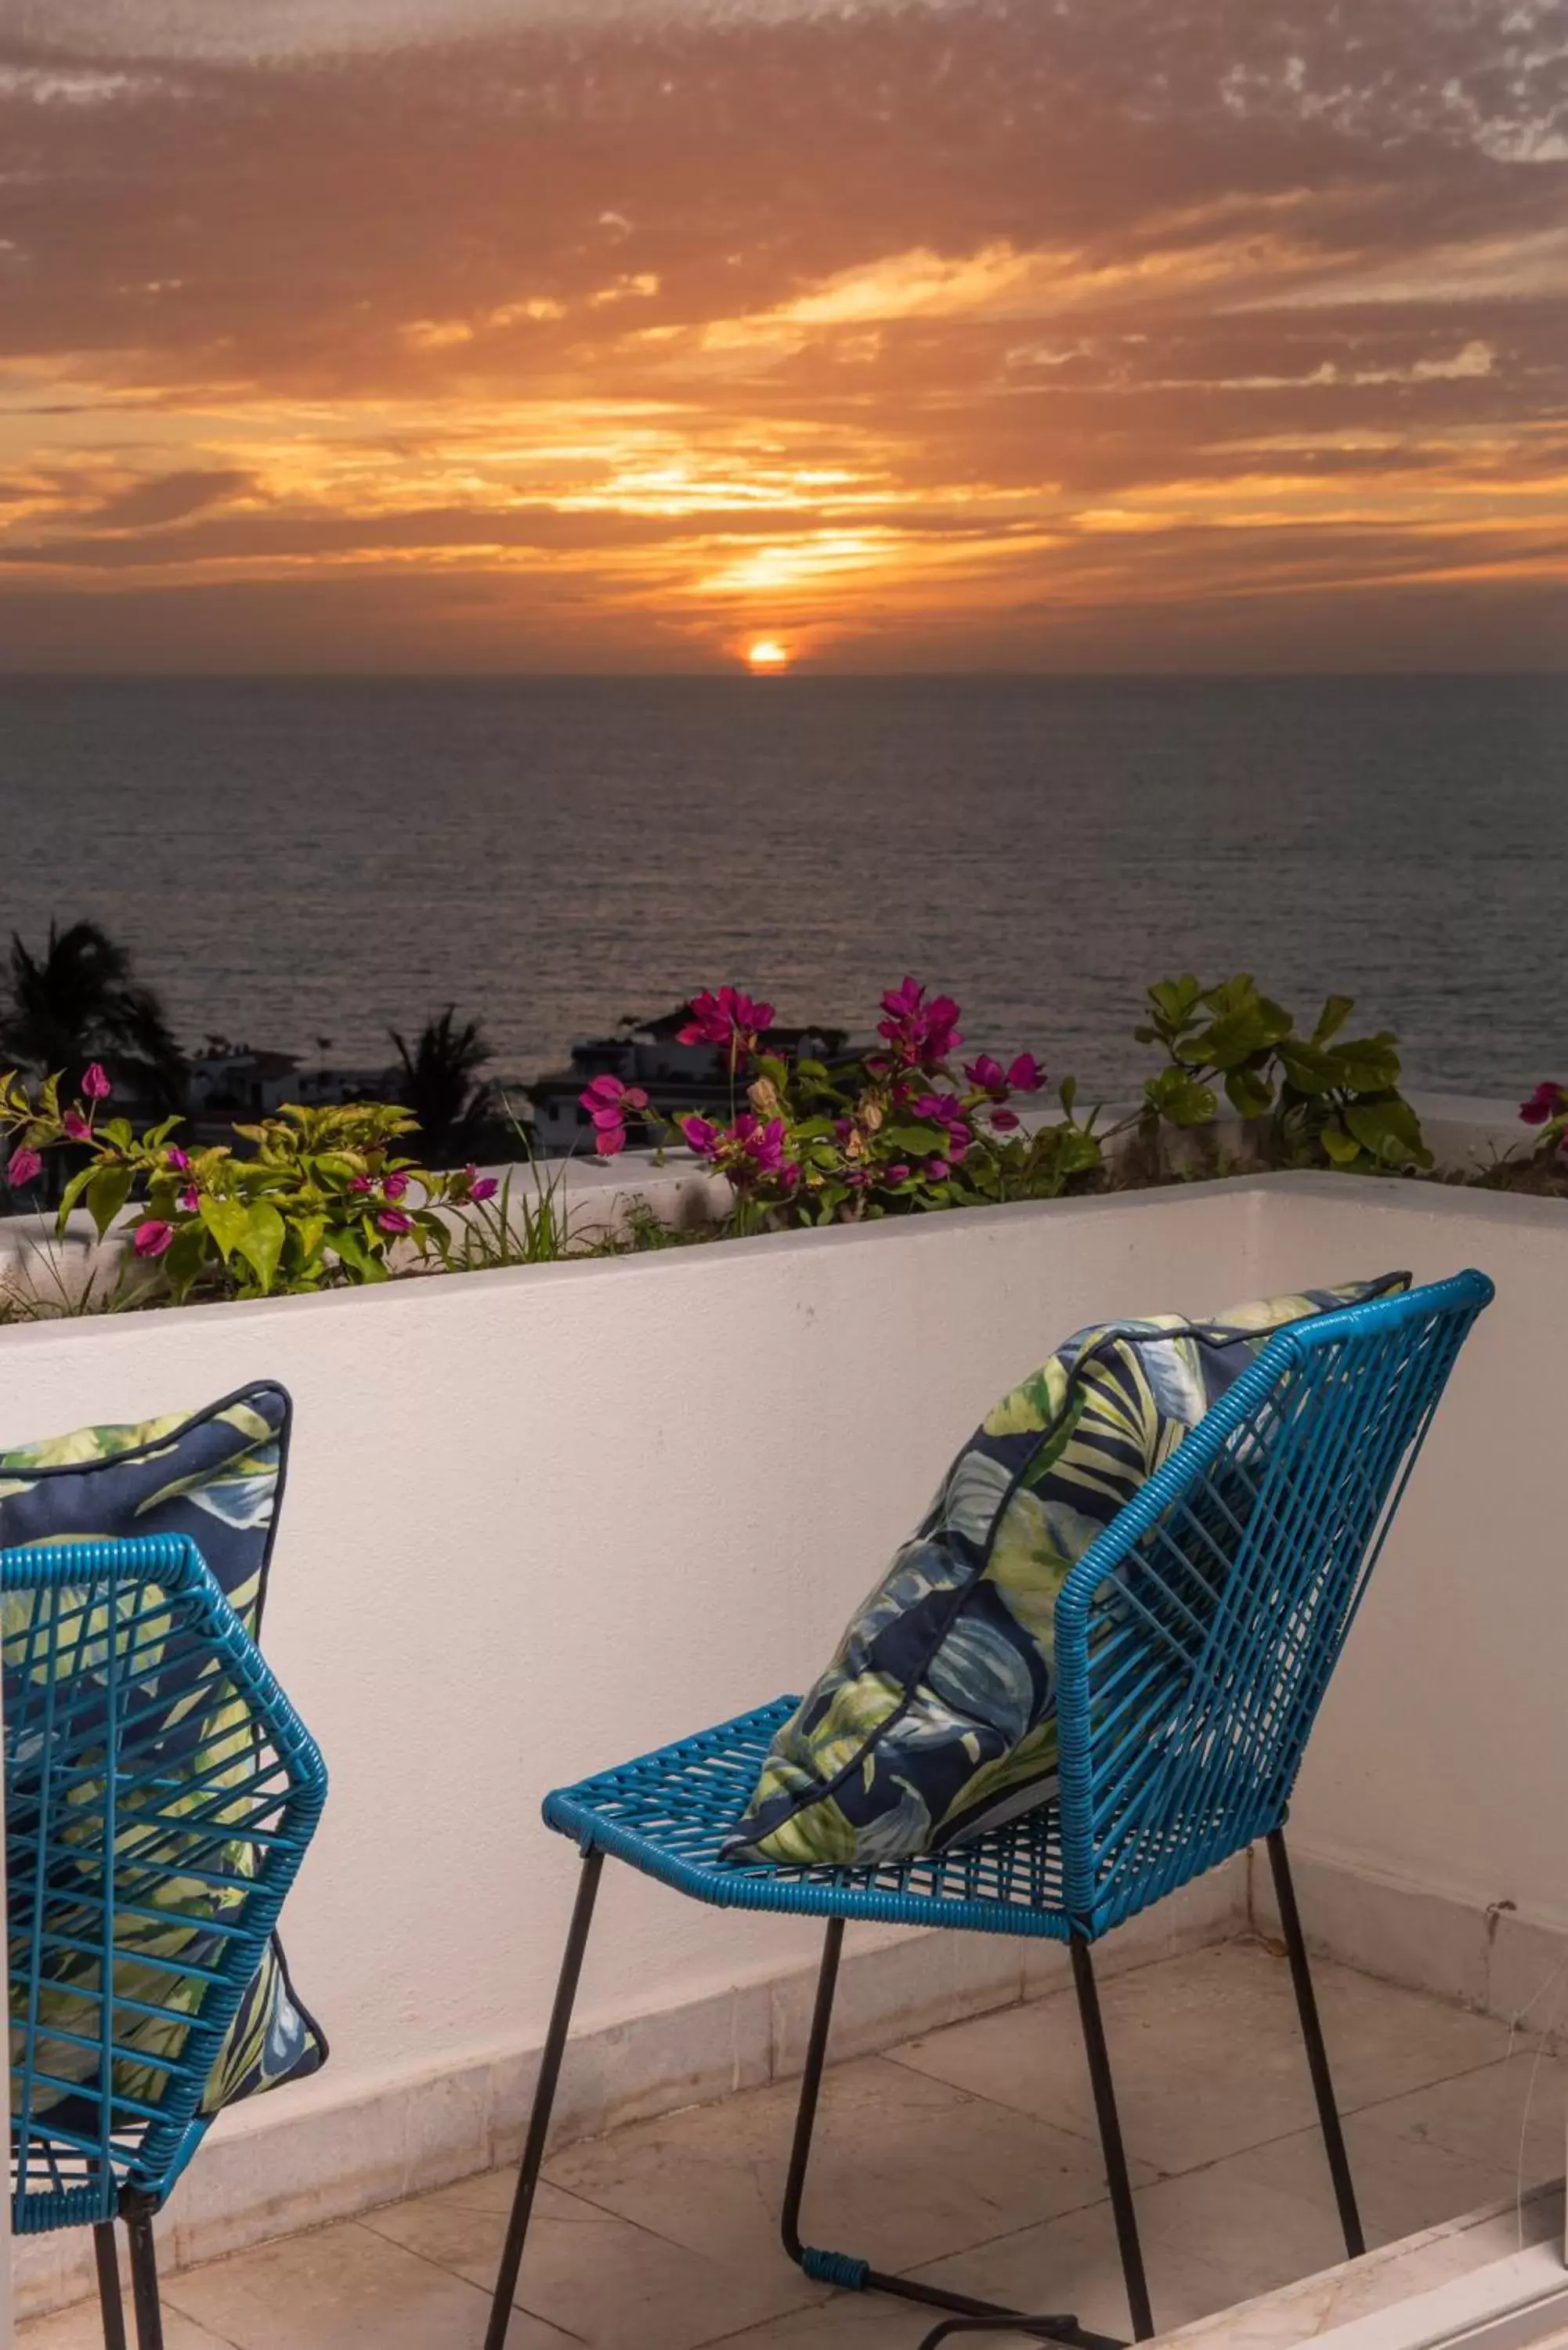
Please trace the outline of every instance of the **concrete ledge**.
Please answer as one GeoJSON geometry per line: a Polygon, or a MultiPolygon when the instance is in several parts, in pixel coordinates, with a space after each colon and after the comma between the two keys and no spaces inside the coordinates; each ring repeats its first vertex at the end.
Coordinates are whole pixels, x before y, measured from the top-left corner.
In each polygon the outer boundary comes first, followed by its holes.
{"type": "MultiPolygon", "coordinates": [[[[1320,1858],[1292,1846],[1291,1865],[1308,1948],[1382,1980],[1437,1994],[1542,2035],[1555,2049],[1568,2044],[1568,1932],[1521,1916],[1510,1902],[1480,1907],[1456,1897],[1320,1858]]],[[[1280,1921],[1266,1854],[1260,1846],[1249,1855],[1251,1918],[1256,1931],[1277,1939],[1280,1921]]]]}
{"type": "MultiPolygon", "coordinates": [[[[536,2045],[403,2078],[348,2103],[331,2099],[332,2071],[220,2118],[157,2224],[161,2262],[167,2274],[517,2160],[537,2075],[536,2045]]],[[[678,2006],[592,2025],[574,2037],[563,2073],[551,2142],[561,2147],[641,2120],[800,2073],[816,1973],[796,1967],[678,2006]]],[[[1064,1945],[953,1932],[867,1933],[846,1946],[840,1976],[832,2054],[839,2061],[875,2053],[956,2021],[1047,1995],[1071,1980],[1064,1945]]],[[[1246,1928],[1246,1863],[1240,1856],[1108,1937],[1097,1954],[1101,1979],[1227,1939],[1246,1928]]],[[[81,2230],[16,2241],[14,2250],[15,2320],[25,2321],[88,2297],[94,2289],[89,2234],[81,2230]]]]}

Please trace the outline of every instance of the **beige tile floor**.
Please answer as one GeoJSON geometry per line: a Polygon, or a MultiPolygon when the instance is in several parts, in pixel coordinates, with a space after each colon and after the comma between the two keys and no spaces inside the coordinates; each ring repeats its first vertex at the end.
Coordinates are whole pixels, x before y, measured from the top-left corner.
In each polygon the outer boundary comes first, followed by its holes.
{"type": "MultiPolygon", "coordinates": [[[[809,2236],[961,2291],[1034,2308],[1072,2309],[1094,2330],[1125,2334],[1127,2320],[1071,1994],[1055,1994],[833,2069],[825,2094],[806,2224],[809,2236]]],[[[522,2277],[508,2350],[690,2350],[720,2343],[757,2350],[913,2350],[926,2326],[907,2304],[815,2288],[784,2257],[774,2234],[794,2095],[788,2085],[748,2092],[564,2150],[549,2161],[522,2277]]],[[[1158,2324],[1172,2328],[1343,2259],[1283,1958],[1259,1942],[1236,1942],[1112,1979],[1103,1991],[1158,2324]]],[[[1561,2173],[1568,2064],[1498,2023],[1326,1963],[1318,1970],[1319,1997],[1370,2239],[1385,2243],[1561,2173]]],[[[168,2350],[478,2350],[512,2181],[493,2173],[167,2279],[168,2350]]],[[[80,2307],[21,2329],[18,2350],[99,2350],[95,2310],[80,2307]]]]}

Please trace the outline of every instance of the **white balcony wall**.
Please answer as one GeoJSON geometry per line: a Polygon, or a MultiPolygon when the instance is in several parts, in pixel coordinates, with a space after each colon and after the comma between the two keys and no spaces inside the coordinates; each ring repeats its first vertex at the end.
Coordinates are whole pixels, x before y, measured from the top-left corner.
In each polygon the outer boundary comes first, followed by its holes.
{"type": "MultiPolygon", "coordinates": [[[[269,1658],[324,1748],[334,1779],[325,1823],[285,1918],[296,1983],[331,2033],[334,2061],[319,2079],[225,2117],[176,2199],[192,2256],[299,2219],[302,2192],[320,2217],[487,2159],[514,2135],[551,1993],[574,1877],[574,1853],[537,1818],[545,1789],[805,1683],[986,1405],[1078,1325],[1116,1314],[1220,1308],[1254,1295],[1410,1267],[1423,1279],[1479,1263],[1500,1288],[1460,1367],[1325,1711],[1301,1788],[1296,1842],[1337,1939],[1366,1941],[1368,1886],[1392,1903],[1367,1962],[1485,1999],[1503,1902],[1521,1981],[1568,1930],[1568,1852],[1560,1831],[1568,1581],[1561,1558],[1559,1399],[1568,1362],[1568,1222],[1560,1205],[1326,1175],[1204,1185],[271,1302],[36,1325],[0,1330],[0,1443],[200,1405],[249,1378],[280,1378],[296,1397],[296,1435],[265,1637],[269,1658]],[[1411,1918],[1426,1900],[1448,1941],[1411,1918]]],[[[578,2013],[599,2054],[568,2091],[582,2126],[649,2095],[715,2087],[713,2033],[733,2079],[787,2070],[799,2042],[798,1993],[770,2004],[765,1979],[806,1964],[816,1939],[809,1925],[711,1913],[612,1868],[578,2013]],[[661,2048],[665,2086],[614,2068],[645,2019],[681,2016],[661,2048]]],[[[866,2036],[901,1995],[885,1976],[867,1993],[866,2036]]]]}

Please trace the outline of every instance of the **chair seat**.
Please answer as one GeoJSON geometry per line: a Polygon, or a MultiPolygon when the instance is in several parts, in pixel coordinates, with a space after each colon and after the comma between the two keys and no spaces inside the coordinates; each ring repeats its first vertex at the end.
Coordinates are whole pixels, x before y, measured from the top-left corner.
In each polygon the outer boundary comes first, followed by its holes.
{"type": "Polygon", "coordinates": [[[1068,1939],[1072,1927],[1064,1905],[1058,1811],[1052,1804],[945,1852],[866,1867],[785,1866],[722,1858],[720,1850],[743,1812],[774,1736],[800,1701],[788,1697],[547,1796],[542,1808],[547,1825],[576,1839],[583,1850],[600,1849],[679,1891],[715,1906],[1068,1939]]]}

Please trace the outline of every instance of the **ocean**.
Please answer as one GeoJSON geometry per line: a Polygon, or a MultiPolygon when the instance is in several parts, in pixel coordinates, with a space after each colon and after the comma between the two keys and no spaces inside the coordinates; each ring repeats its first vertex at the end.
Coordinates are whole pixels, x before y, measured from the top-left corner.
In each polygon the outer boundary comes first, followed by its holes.
{"type": "Polygon", "coordinates": [[[448,1002],[483,1018],[501,1073],[524,1077],[560,1060],[570,1042],[729,980],[771,998],[782,1017],[868,1026],[881,989],[909,972],[960,999],[971,1044],[1034,1051],[1093,1097],[1126,1096],[1151,1062],[1131,1037],[1147,982],[1189,968],[1210,981],[1247,969],[1308,1023],[1330,990],[1358,998],[1355,1026],[1395,1028],[1413,1085],[1511,1095],[1568,1069],[1563,940],[1568,911],[1568,678],[844,679],[0,680],[0,928],[38,944],[51,919],[97,918],[129,942],[189,1045],[211,1033],[358,1066],[388,1058],[388,1029],[414,1027],[448,1002]]]}

